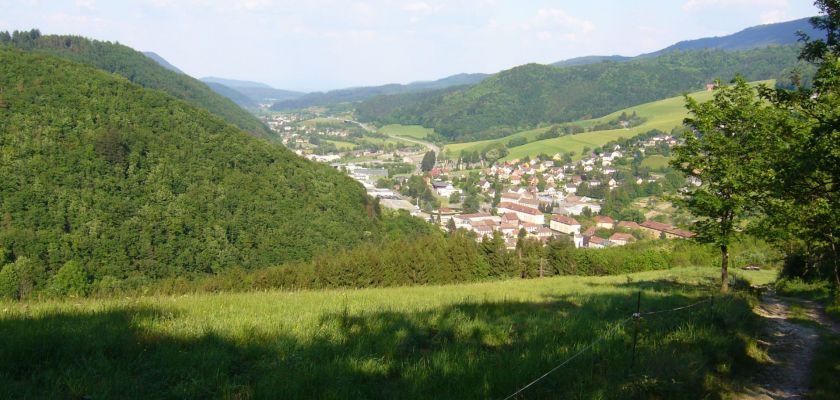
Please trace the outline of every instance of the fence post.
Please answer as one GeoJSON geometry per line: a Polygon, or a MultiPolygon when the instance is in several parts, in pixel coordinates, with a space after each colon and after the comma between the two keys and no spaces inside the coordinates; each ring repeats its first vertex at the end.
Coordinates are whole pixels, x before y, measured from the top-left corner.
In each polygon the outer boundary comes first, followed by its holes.
{"type": "Polygon", "coordinates": [[[634,323],[633,344],[631,360],[630,368],[631,372],[634,369],[635,363],[637,344],[638,332],[639,328],[640,312],[641,290],[637,294],[637,306],[636,311],[633,315],[634,323]]]}

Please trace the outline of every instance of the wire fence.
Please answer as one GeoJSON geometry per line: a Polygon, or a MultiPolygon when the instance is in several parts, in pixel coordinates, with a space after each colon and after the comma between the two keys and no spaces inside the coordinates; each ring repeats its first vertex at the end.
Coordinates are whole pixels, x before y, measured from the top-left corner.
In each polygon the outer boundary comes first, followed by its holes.
{"type": "Polygon", "coordinates": [[[586,346],[562,362],[534,380],[523,386],[507,397],[503,400],[509,400],[514,398],[560,369],[564,367],[572,361],[594,347],[595,345],[614,333],[620,327],[631,320],[635,321],[633,340],[633,346],[631,362],[631,369],[635,362],[636,348],[638,337],[638,326],[639,320],[643,317],[658,315],[687,310],[706,303],[713,304],[714,296],[687,305],[668,309],[644,312],[641,312],[641,292],[638,292],[637,305],[636,311],[630,316],[618,322],[604,332],[586,346]]]}

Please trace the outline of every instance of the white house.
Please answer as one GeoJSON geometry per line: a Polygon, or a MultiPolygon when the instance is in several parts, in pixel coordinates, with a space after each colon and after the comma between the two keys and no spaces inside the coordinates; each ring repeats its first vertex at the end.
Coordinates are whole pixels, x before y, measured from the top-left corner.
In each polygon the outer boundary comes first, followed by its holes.
{"type": "Polygon", "coordinates": [[[601,238],[597,236],[591,236],[588,241],[588,243],[587,247],[590,248],[604,248],[608,246],[609,245],[609,241],[605,239],[601,238]]]}
{"type": "Polygon", "coordinates": [[[595,216],[593,219],[596,224],[597,228],[609,229],[613,229],[614,227],[615,222],[611,217],[607,216],[595,216]]]}
{"type": "Polygon", "coordinates": [[[550,229],[566,234],[574,234],[579,235],[581,227],[580,223],[573,218],[569,216],[563,215],[553,215],[550,224],[550,229]]]}
{"type": "Polygon", "coordinates": [[[609,239],[610,243],[614,245],[621,246],[628,244],[630,242],[636,240],[632,235],[625,233],[618,233],[614,233],[609,239]]]}
{"type": "Polygon", "coordinates": [[[510,202],[502,202],[497,205],[497,211],[499,214],[510,213],[516,214],[520,221],[541,225],[545,225],[545,216],[539,209],[526,206],[510,202]]]}

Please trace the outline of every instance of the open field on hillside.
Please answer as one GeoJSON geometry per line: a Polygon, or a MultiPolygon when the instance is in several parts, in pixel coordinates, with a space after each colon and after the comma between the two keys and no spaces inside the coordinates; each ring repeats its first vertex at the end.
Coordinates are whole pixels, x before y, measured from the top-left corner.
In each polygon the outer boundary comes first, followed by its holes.
{"type": "Polygon", "coordinates": [[[380,133],[391,136],[399,136],[420,139],[424,139],[429,136],[434,134],[434,130],[417,125],[405,125],[393,124],[384,126],[377,131],[380,133]]]}
{"type": "Polygon", "coordinates": [[[526,398],[648,398],[713,397],[751,370],[761,355],[754,343],[758,326],[746,299],[734,294],[678,312],[657,314],[642,318],[636,363],[630,368],[633,324],[629,320],[640,290],[642,311],[662,310],[706,300],[715,291],[716,268],[681,268],[611,277],[564,277],[431,287],[200,295],[0,304],[0,398],[106,398],[130,396],[146,398],[433,398],[442,399],[503,398],[600,338],[587,352],[526,391],[526,398]]]}
{"type": "Polygon", "coordinates": [[[359,146],[355,144],[354,143],[336,140],[328,140],[322,139],[322,142],[332,143],[333,144],[340,150],[352,150],[354,149],[359,146]]]}
{"type": "Polygon", "coordinates": [[[667,167],[671,158],[666,156],[658,155],[652,155],[645,157],[642,161],[641,166],[650,168],[655,170],[667,167]]]}
{"type": "MultiPolygon", "coordinates": [[[[580,158],[582,150],[586,147],[594,148],[601,146],[607,142],[621,138],[629,138],[654,129],[658,129],[666,132],[681,124],[687,115],[684,96],[678,96],[670,98],[643,104],[614,112],[603,117],[571,123],[585,128],[615,119],[623,112],[630,114],[634,112],[638,115],[648,119],[644,124],[631,128],[588,132],[539,141],[534,141],[538,136],[548,130],[549,127],[528,130],[500,139],[451,144],[444,147],[453,154],[459,154],[461,150],[474,151],[480,151],[490,144],[495,142],[506,143],[515,138],[522,137],[528,139],[529,143],[511,149],[507,159],[521,158],[525,156],[535,156],[541,153],[552,155],[559,152],[575,152],[576,158],[580,158]]],[[[688,95],[699,101],[707,101],[711,99],[713,92],[705,91],[698,91],[688,95]]],[[[756,83],[774,84],[773,80],[754,82],[756,83]]]]}
{"type": "Polygon", "coordinates": [[[337,126],[339,127],[344,125],[343,120],[333,117],[320,117],[318,118],[314,118],[306,120],[300,122],[300,124],[307,126],[323,125],[330,126],[337,126]]]}

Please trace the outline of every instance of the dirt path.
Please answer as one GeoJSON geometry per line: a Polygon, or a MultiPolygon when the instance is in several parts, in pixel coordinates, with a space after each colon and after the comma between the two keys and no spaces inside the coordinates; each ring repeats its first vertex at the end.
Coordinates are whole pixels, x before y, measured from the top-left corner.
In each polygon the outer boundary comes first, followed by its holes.
{"type": "Polygon", "coordinates": [[[753,384],[734,398],[747,400],[758,399],[803,399],[807,392],[814,352],[819,342],[819,333],[818,328],[807,323],[793,322],[797,319],[808,319],[832,331],[836,334],[840,334],[840,327],[830,321],[822,312],[818,304],[808,301],[783,298],[770,293],[763,295],[762,302],[756,309],[756,313],[769,321],[767,333],[764,338],[768,341],[761,343],[766,346],[771,362],[758,373],[753,380],[753,384]],[[795,317],[791,315],[792,304],[801,310],[795,317]]]}

